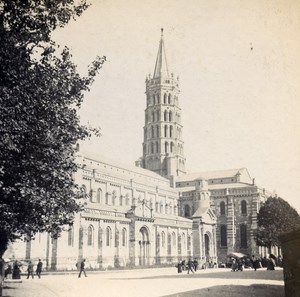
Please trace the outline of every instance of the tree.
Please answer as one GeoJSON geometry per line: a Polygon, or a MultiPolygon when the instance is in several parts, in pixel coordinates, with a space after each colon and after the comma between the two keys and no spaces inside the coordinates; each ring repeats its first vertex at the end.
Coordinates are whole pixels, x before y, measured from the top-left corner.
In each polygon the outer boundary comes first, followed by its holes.
{"type": "Polygon", "coordinates": [[[80,16],[89,7],[85,1],[75,4],[73,0],[0,0],[0,133],[1,137],[0,144],[0,259],[5,251],[8,243],[25,236],[31,238],[37,232],[51,232],[53,237],[57,237],[65,224],[71,224],[75,213],[82,209],[78,199],[80,195],[80,190],[73,180],[74,172],[78,169],[75,160],[76,143],[88,137],[93,133],[97,134],[98,130],[81,125],[77,112],[81,105],[84,94],[89,88],[106,57],[97,57],[88,70],[88,74],[85,78],[78,74],[76,66],[72,61],[69,49],[65,47],[61,50],[51,39],[51,32],[57,28],[65,26],[70,20],[80,16]]]}
{"type": "Polygon", "coordinates": [[[269,249],[273,246],[280,246],[281,244],[279,239],[279,235],[283,233],[291,231],[299,228],[300,221],[300,217],[296,210],[290,206],[288,202],[281,198],[273,197],[269,197],[265,203],[261,207],[258,214],[258,221],[257,242],[259,245],[268,247],[269,249]]]}

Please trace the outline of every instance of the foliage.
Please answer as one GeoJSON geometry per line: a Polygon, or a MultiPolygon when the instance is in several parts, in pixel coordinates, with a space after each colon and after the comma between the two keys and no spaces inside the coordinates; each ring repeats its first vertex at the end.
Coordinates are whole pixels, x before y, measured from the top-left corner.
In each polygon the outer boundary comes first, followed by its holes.
{"type": "Polygon", "coordinates": [[[81,126],[77,112],[82,103],[84,92],[88,90],[95,76],[105,61],[105,57],[97,57],[89,69],[87,78],[78,74],[67,47],[60,52],[58,47],[51,39],[50,33],[58,27],[63,27],[72,19],[81,15],[88,6],[84,1],[75,5],[73,0],[0,0],[0,115],[0,258],[8,243],[24,235],[32,236],[39,231],[51,232],[56,237],[62,229],[62,225],[71,223],[74,217],[74,213],[79,211],[81,207],[77,200],[80,190],[74,183],[73,176],[77,168],[75,161],[75,148],[78,140],[82,140],[99,130],[81,126]]]}
{"type": "Polygon", "coordinates": [[[300,223],[300,219],[299,215],[295,209],[290,206],[288,202],[281,198],[273,197],[269,197],[266,202],[262,206],[258,214],[258,223],[257,240],[258,244],[269,247],[274,246],[280,246],[281,244],[279,239],[279,235],[286,232],[289,232],[298,228],[300,223]]]}

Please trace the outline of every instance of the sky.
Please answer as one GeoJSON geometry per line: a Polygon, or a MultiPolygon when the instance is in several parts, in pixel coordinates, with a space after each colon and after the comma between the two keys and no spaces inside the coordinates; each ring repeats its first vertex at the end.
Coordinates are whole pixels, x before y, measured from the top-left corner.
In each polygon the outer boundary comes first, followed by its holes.
{"type": "Polygon", "coordinates": [[[101,128],[102,137],[93,138],[84,144],[83,148],[115,161],[132,165],[142,154],[144,111],[146,107],[145,84],[146,75],[153,74],[160,37],[160,29],[164,27],[164,40],[169,71],[179,76],[180,88],[179,104],[182,110],[183,135],[187,172],[202,172],[246,167],[258,185],[276,193],[300,212],[300,133],[300,33],[300,2],[296,0],[164,0],[115,0],[95,0],[87,11],[78,19],[53,33],[53,38],[58,44],[69,46],[80,73],[85,74],[88,66],[96,57],[105,55],[107,60],[85,98],[80,113],[82,122],[101,128]]]}

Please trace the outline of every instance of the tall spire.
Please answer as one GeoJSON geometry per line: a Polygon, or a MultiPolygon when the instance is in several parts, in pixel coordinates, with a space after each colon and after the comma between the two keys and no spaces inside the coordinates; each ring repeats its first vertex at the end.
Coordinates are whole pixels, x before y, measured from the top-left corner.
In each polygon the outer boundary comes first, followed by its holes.
{"type": "Polygon", "coordinates": [[[163,36],[163,28],[161,28],[161,36],[158,53],[157,56],[155,68],[153,78],[165,77],[169,77],[168,66],[166,58],[164,43],[163,36]]]}

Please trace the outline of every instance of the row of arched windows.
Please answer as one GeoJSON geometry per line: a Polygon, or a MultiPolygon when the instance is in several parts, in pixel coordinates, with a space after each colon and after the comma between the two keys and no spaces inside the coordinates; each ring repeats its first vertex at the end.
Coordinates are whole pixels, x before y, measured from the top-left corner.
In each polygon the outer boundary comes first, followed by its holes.
{"type": "MultiPolygon", "coordinates": [[[[148,105],[154,105],[159,104],[161,103],[160,96],[159,94],[153,94],[152,96],[148,96],[147,101],[148,105]]],[[[163,104],[173,104],[173,98],[170,92],[169,94],[165,93],[164,93],[163,98],[163,104]]],[[[174,100],[177,101],[177,97],[175,95],[174,100]]]]}
{"type": "MultiPolygon", "coordinates": [[[[246,224],[241,224],[239,228],[240,230],[240,247],[243,248],[247,248],[247,228],[246,224]]],[[[225,225],[221,225],[220,228],[220,241],[221,247],[227,247],[227,226],[225,225]]]]}
{"type": "MultiPolygon", "coordinates": [[[[168,233],[168,245],[173,245],[171,246],[175,247],[177,242],[176,237],[175,231],[174,233],[173,231],[171,235],[171,233],[168,233]]],[[[185,233],[180,234],[182,235],[178,235],[178,242],[180,241],[182,246],[186,246],[186,237],[185,233]]],[[[164,231],[162,231],[161,234],[161,246],[162,248],[166,247],[166,236],[164,231]]]]}
{"type": "Polygon", "coordinates": [[[172,214],[177,215],[177,207],[176,205],[172,206],[172,204],[165,204],[165,206],[163,202],[160,202],[162,203],[156,202],[155,205],[155,211],[158,213],[172,214]]]}
{"type": "MultiPolygon", "coordinates": [[[[160,120],[160,112],[158,109],[157,111],[153,111],[151,112],[149,120],[152,122],[159,122],[160,120]]],[[[165,110],[163,113],[163,119],[165,122],[169,122],[173,121],[173,112],[171,111],[165,110]]],[[[146,123],[148,123],[148,118],[146,114],[146,123]]]]}
{"type": "MultiPolygon", "coordinates": [[[[244,200],[241,201],[240,210],[242,215],[246,215],[247,213],[247,202],[244,200]]],[[[225,203],[226,202],[222,201],[220,203],[220,215],[224,215],[226,214],[225,203]]]]}
{"type": "MultiPolygon", "coordinates": [[[[90,246],[94,246],[95,242],[95,233],[93,225],[89,225],[87,229],[87,245],[90,246]]],[[[104,241],[106,246],[112,246],[112,231],[110,227],[108,226],[105,231],[105,240],[102,240],[104,241]]],[[[121,246],[126,247],[127,245],[127,229],[122,227],[122,231],[120,233],[120,241],[121,246]]],[[[73,247],[74,243],[74,230],[73,226],[70,226],[68,233],[68,245],[73,247]]]]}
{"type": "Polygon", "coordinates": [[[124,196],[122,195],[121,194],[118,198],[117,196],[115,191],[114,190],[110,198],[108,193],[105,194],[105,197],[103,197],[103,193],[101,188],[98,188],[95,195],[92,190],[89,195],[87,194],[87,190],[85,185],[82,185],[82,189],[85,194],[85,196],[88,196],[89,198],[90,202],[103,204],[116,205],[121,205],[119,206],[125,205],[129,205],[130,203],[130,199],[128,194],[124,196]]]}
{"type": "MultiPolygon", "coordinates": [[[[154,126],[151,126],[149,130],[148,131],[148,138],[153,138],[162,136],[160,134],[160,130],[158,125],[154,126]]],[[[174,129],[172,125],[164,125],[163,130],[164,133],[163,134],[164,137],[168,137],[170,138],[174,137],[174,132],[173,134],[174,129]]]]}
{"type": "MultiPolygon", "coordinates": [[[[148,153],[150,154],[159,153],[161,152],[159,146],[159,142],[150,142],[148,149],[149,147],[148,153]]],[[[164,152],[167,153],[175,153],[175,147],[174,142],[165,142],[164,145],[164,152]]]]}

